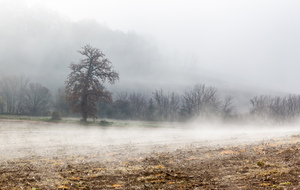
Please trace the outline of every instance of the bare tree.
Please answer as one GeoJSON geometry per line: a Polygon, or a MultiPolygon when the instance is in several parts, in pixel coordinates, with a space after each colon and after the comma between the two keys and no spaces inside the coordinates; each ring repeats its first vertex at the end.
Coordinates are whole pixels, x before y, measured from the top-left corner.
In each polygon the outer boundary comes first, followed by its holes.
{"type": "Polygon", "coordinates": [[[82,114],[82,120],[86,122],[88,117],[97,117],[97,102],[100,100],[107,102],[112,102],[112,97],[110,92],[105,90],[103,83],[107,80],[112,84],[120,78],[117,72],[112,69],[112,64],[99,49],[93,47],[89,45],[85,45],[79,53],[86,58],[80,60],[79,64],[71,63],[70,66],[71,72],[68,77],[66,83],[66,87],[67,97],[71,104],[73,112],[82,114]]]}
{"type": "Polygon", "coordinates": [[[290,95],[285,98],[285,104],[286,110],[285,108],[286,113],[286,117],[290,119],[297,117],[299,117],[300,115],[300,96],[292,95],[290,95]]]}
{"type": "Polygon", "coordinates": [[[155,108],[152,97],[149,101],[146,113],[146,119],[152,121],[158,118],[156,116],[155,113],[155,108]]]}
{"type": "Polygon", "coordinates": [[[28,87],[25,91],[24,102],[24,108],[26,113],[32,115],[43,115],[48,114],[49,110],[50,110],[51,96],[50,90],[38,83],[30,83],[28,87]]]}
{"type": "Polygon", "coordinates": [[[125,119],[145,119],[147,118],[148,104],[148,100],[144,94],[133,92],[129,93],[125,92],[118,92],[116,96],[113,108],[114,108],[114,113],[116,118],[125,119]]]}
{"type": "Polygon", "coordinates": [[[0,113],[4,113],[5,107],[5,100],[1,95],[0,97],[0,113]]]}
{"type": "Polygon", "coordinates": [[[143,119],[145,116],[146,111],[147,107],[147,101],[145,97],[146,96],[140,93],[136,93],[134,92],[129,95],[130,108],[131,116],[135,119],[143,119]]]}
{"type": "Polygon", "coordinates": [[[175,93],[174,92],[165,94],[162,89],[160,90],[155,90],[155,92],[153,93],[158,116],[160,119],[167,120],[174,120],[178,118],[178,114],[180,107],[180,97],[175,93]]]}
{"type": "MultiPolygon", "coordinates": [[[[277,122],[280,122],[286,120],[287,113],[286,110],[287,106],[287,102],[286,97],[274,97],[276,98],[271,98],[271,100],[269,102],[269,109],[265,109],[265,111],[268,111],[269,117],[268,119],[273,119],[277,122]]],[[[264,114],[266,114],[265,112],[264,114]]]]}
{"type": "Polygon", "coordinates": [[[129,96],[128,97],[128,93],[124,91],[116,93],[116,100],[118,101],[119,100],[123,101],[127,101],[129,96]]]}
{"type": "Polygon", "coordinates": [[[13,114],[21,114],[24,112],[23,107],[23,99],[24,95],[23,93],[26,88],[29,81],[29,79],[22,76],[19,77],[15,76],[7,76],[9,77],[5,77],[1,80],[0,87],[0,92],[5,102],[6,108],[6,113],[13,114]]]}
{"type": "Polygon", "coordinates": [[[233,116],[236,112],[236,108],[233,103],[233,97],[231,96],[226,96],[222,102],[221,105],[221,111],[224,118],[228,118],[233,116]]]}
{"type": "Polygon", "coordinates": [[[272,97],[264,95],[260,95],[262,96],[257,96],[250,100],[252,107],[249,112],[258,119],[264,121],[280,123],[283,122],[288,122],[300,116],[300,96],[295,95],[291,95],[283,97],[272,97]]]}
{"type": "Polygon", "coordinates": [[[256,96],[250,100],[252,106],[250,109],[250,114],[254,116],[257,119],[263,120],[261,121],[268,120],[270,117],[270,105],[272,101],[271,97],[269,96],[263,95],[259,95],[261,96],[256,96]]]}
{"type": "Polygon", "coordinates": [[[193,89],[184,93],[183,97],[182,108],[181,106],[182,111],[186,118],[187,117],[210,117],[210,116],[218,114],[220,110],[220,107],[221,103],[218,96],[217,91],[215,88],[211,87],[206,87],[205,85],[199,84],[195,85],[193,89]]]}
{"type": "Polygon", "coordinates": [[[65,88],[58,88],[58,89],[55,95],[54,100],[54,105],[53,105],[55,110],[59,111],[63,116],[68,116],[70,113],[71,108],[70,107],[70,102],[67,101],[66,91],[65,88]]]}
{"type": "Polygon", "coordinates": [[[113,105],[114,111],[114,117],[118,118],[119,119],[127,119],[131,117],[131,111],[129,99],[128,99],[129,97],[127,92],[118,92],[116,96],[116,100],[115,100],[113,105]]]}
{"type": "Polygon", "coordinates": [[[262,95],[260,96],[256,96],[250,100],[252,107],[250,110],[251,113],[256,114],[258,113],[259,114],[263,112],[266,112],[269,108],[269,106],[271,102],[271,98],[270,96],[262,95]]]}

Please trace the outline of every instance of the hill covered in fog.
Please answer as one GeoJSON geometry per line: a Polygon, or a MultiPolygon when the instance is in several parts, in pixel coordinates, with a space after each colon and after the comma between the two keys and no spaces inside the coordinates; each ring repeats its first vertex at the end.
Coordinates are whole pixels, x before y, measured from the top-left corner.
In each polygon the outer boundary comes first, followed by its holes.
{"type": "Polygon", "coordinates": [[[86,44],[91,44],[92,46],[100,48],[113,63],[115,67],[122,75],[122,80],[128,80],[128,78],[134,78],[145,77],[154,73],[150,72],[155,68],[154,64],[159,65],[159,54],[155,46],[148,42],[143,38],[132,32],[126,33],[119,31],[114,31],[92,20],[85,20],[78,22],[72,22],[46,9],[41,8],[37,9],[19,5],[14,8],[8,8],[1,12],[0,27],[4,29],[0,31],[0,38],[2,42],[0,45],[0,59],[1,65],[0,72],[1,76],[6,75],[23,75],[30,76],[31,80],[42,82],[47,86],[53,89],[63,85],[69,70],[68,66],[72,62],[77,62],[79,59],[79,55],[76,51],[86,44]]]}
{"type": "Polygon", "coordinates": [[[15,75],[22,75],[28,77],[32,81],[41,83],[53,91],[64,85],[65,80],[70,71],[68,67],[71,62],[76,62],[81,58],[77,52],[84,45],[89,44],[102,50],[108,59],[110,59],[116,69],[120,74],[120,81],[114,86],[106,86],[113,91],[125,91],[125,90],[149,93],[161,88],[168,90],[181,92],[199,83],[211,85],[221,90],[221,94],[227,95],[229,94],[236,97],[235,103],[243,109],[246,109],[250,98],[257,94],[267,93],[276,95],[280,93],[266,89],[259,89],[254,86],[247,87],[242,84],[247,82],[233,76],[228,76],[213,72],[201,69],[201,65],[197,56],[187,55],[181,52],[170,50],[163,50],[159,48],[154,40],[140,35],[134,32],[125,32],[111,29],[105,25],[101,24],[94,20],[82,20],[78,22],[73,22],[66,18],[61,16],[55,12],[42,7],[29,7],[25,4],[20,3],[8,4],[2,3],[0,14],[0,26],[3,30],[0,31],[0,38],[2,43],[0,45],[0,76],[15,75]]]}

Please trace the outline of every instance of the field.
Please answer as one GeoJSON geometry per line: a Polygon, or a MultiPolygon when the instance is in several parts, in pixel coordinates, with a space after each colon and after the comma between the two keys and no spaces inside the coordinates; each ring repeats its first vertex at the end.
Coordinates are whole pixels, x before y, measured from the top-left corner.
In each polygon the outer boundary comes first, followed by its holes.
{"type": "Polygon", "coordinates": [[[115,122],[113,126],[102,127],[94,125],[83,126],[74,122],[64,122],[54,123],[41,121],[0,119],[0,166],[0,189],[61,189],[197,189],[300,189],[300,132],[298,128],[277,127],[269,128],[238,128],[203,126],[192,126],[175,124],[131,122],[115,122]]]}

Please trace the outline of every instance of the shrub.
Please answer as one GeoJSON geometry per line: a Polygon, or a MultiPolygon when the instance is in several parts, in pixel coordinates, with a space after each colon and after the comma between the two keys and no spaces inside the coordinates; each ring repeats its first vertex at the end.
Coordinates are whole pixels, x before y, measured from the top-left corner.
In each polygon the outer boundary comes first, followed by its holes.
{"type": "Polygon", "coordinates": [[[105,120],[101,120],[100,123],[101,126],[108,126],[113,124],[113,122],[109,122],[105,120]]]}
{"type": "Polygon", "coordinates": [[[51,119],[54,120],[61,120],[61,116],[60,112],[56,111],[54,111],[53,110],[51,119]]]}

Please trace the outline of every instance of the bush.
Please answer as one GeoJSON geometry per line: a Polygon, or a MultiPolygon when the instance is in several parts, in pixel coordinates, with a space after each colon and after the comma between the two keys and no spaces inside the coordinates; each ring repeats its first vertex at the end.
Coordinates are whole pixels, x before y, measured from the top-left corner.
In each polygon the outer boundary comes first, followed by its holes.
{"type": "Polygon", "coordinates": [[[100,123],[101,126],[109,126],[113,124],[113,122],[109,122],[105,120],[101,120],[100,123]]]}
{"type": "Polygon", "coordinates": [[[54,120],[61,120],[61,116],[60,112],[56,111],[54,111],[53,110],[51,119],[54,120]]]}

